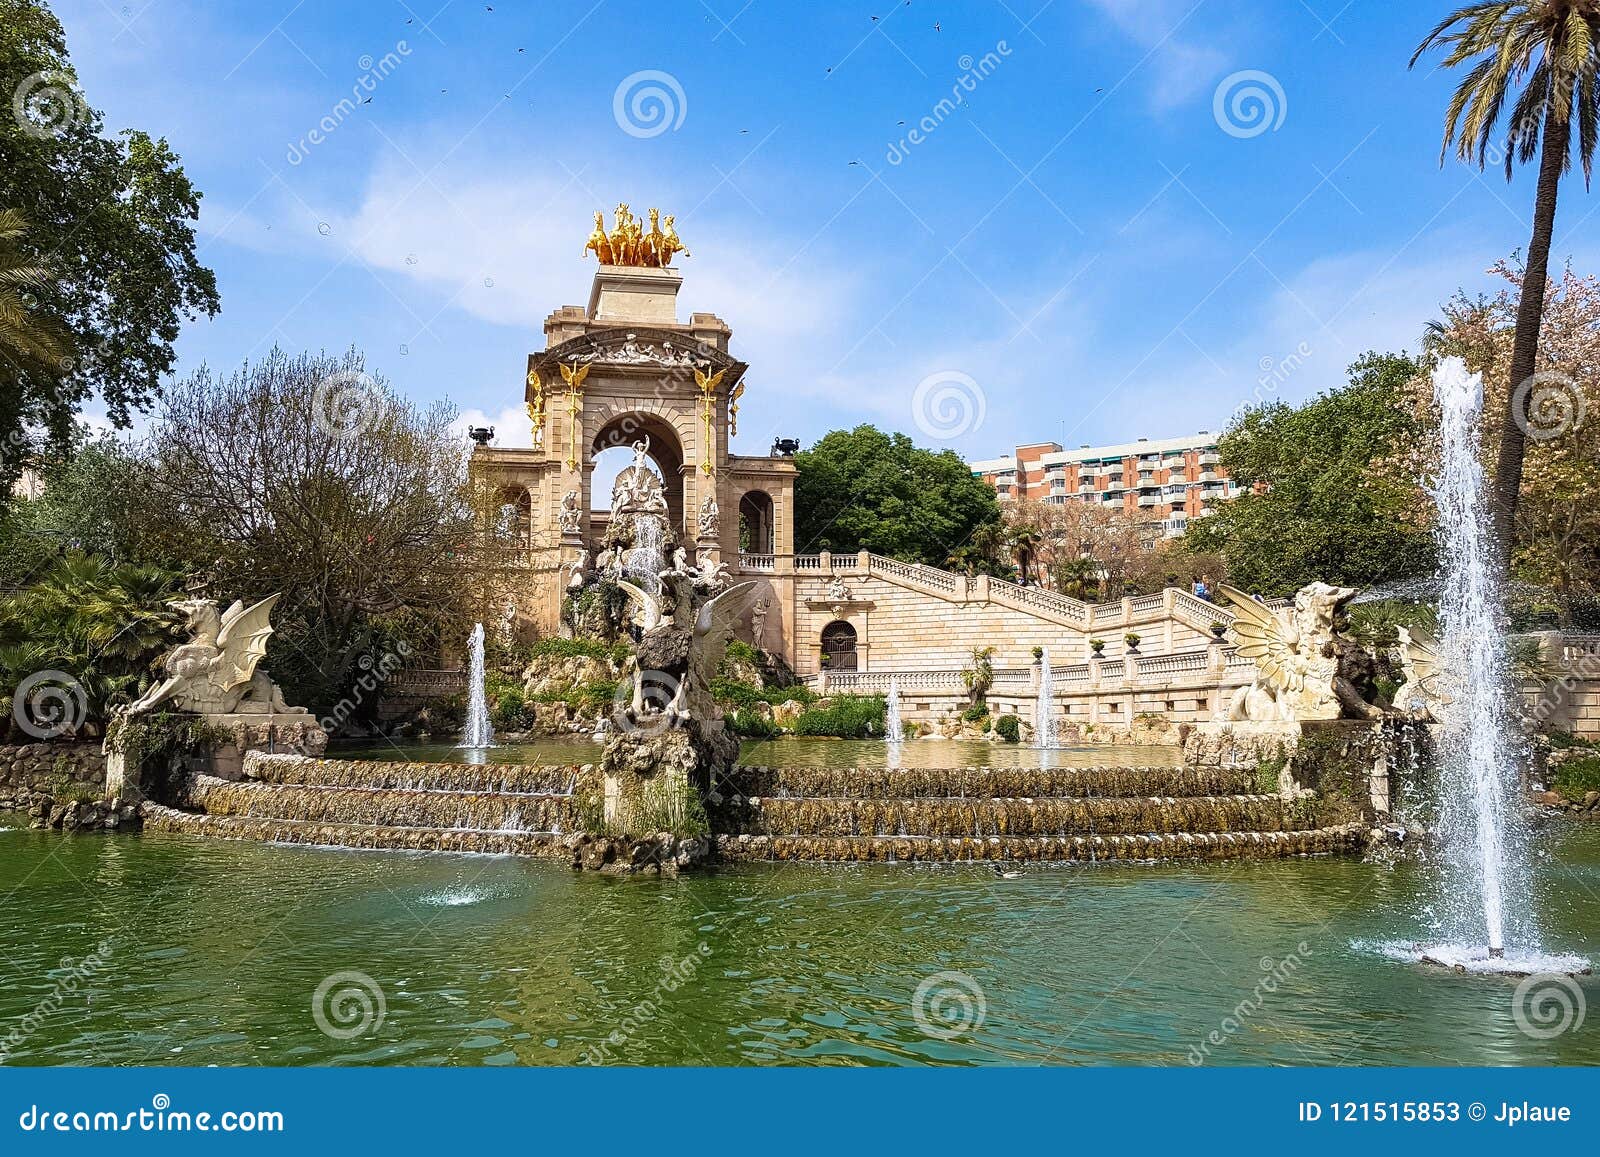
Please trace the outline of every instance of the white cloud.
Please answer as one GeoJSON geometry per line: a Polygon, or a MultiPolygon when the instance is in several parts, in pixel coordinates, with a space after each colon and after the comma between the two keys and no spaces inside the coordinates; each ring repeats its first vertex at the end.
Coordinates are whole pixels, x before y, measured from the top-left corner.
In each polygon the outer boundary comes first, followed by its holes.
{"type": "Polygon", "coordinates": [[[1150,100],[1160,110],[1184,103],[1208,87],[1221,70],[1226,59],[1221,52],[1188,39],[1186,33],[1200,27],[1199,22],[1189,23],[1196,6],[1185,0],[1090,0],[1093,5],[1107,15],[1119,30],[1151,56],[1140,65],[1138,79],[1155,81],[1150,100]]]}

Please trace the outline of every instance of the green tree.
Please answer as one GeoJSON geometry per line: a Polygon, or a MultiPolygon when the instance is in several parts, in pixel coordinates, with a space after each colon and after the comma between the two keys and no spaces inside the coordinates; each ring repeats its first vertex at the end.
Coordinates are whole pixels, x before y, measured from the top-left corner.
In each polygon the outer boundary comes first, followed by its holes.
{"type": "Polygon", "coordinates": [[[1418,371],[1418,362],[1405,355],[1367,353],[1350,367],[1350,384],[1293,407],[1279,401],[1243,412],[1218,441],[1223,463],[1244,492],[1232,500],[1217,504],[1208,518],[1191,520],[1182,544],[1188,552],[1220,552],[1235,585],[1266,596],[1283,596],[1316,579],[1366,588],[1428,570],[1434,563],[1432,540],[1410,465],[1422,432],[1407,403],[1407,384],[1418,371]]]}
{"type": "Polygon", "coordinates": [[[1559,183],[1576,151],[1588,182],[1600,126],[1600,0],[1493,0],[1459,8],[1439,23],[1416,48],[1411,65],[1432,48],[1444,51],[1446,68],[1473,63],[1452,98],[1446,113],[1441,162],[1453,146],[1460,159],[1485,168],[1503,115],[1511,105],[1503,143],[1505,173],[1509,182],[1516,164],[1539,159],[1532,230],[1518,310],[1505,413],[1493,476],[1494,531],[1504,557],[1510,557],[1520,492],[1530,391],[1516,389],[1535,373],[1559,183]]]}
{"type": "Polygon", "coordinates": [[[49,279],[34,289],[40,315],[59,319],[72,349],[62,358],[10,357],[0,345],[0,503],[4,502],[27,449],[25,431],[41,428],[57,444],[68,439],[77,409],[93,390],[99,390],[112,421],[120,425],[158,394],[161,379],[175,363],[173,346],[183,319],[217,312],[215,276],[197,261],[193,225],[200,200],[166,141],[134,129],[104,137],[102,115],[88,104],[70,64],[62,25],[45,6],[25,0],[0,0],[0,91],[6,115],[0,117],[0,205],[20,213],[30,225],[18,242],[22,262],[48,269],[49,279]]]}
{"type": "Polygon", "coordinates": [[[1000,544],[1000,513],[991,488],[973,475],[965,462],[951,450],[936,452],[919,448],[905,434],[889,434],[866,424],[849,431],[833,431],[796,457],[796,550],[807,553],[816,551],[853,552],[863,549],[911,562],[942,567],[984,527],[993,527],[1000,544]]]}
{"type": "MultiPolygon", "coordinates": [[[[219,377],[205,367],[168,390],[144,455],[148,519],[140,528],[136,551],[192,560],[219,599],[257,599],[280,591],[270,669],[291,698],[320,712],[338,700],[389,640],[403,637],[419,648],[437,635],[463,640],[474,616],[489,619],[478,599],[489,576],[485,518],[466,479],[467,447],[449,428],[454,412],[442,405],[420,410],[394,395],[382,379],[366,373],[361,354],[291,356],[274,347],[264,360],[219,377]]],[[[497,613],[504,601],[486,600],[497,613]]]]}

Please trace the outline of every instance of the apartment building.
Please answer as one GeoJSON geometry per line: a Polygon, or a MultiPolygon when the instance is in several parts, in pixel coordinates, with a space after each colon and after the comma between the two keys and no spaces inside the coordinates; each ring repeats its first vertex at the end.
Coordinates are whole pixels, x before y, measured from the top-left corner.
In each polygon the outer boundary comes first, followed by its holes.
{"type": "Polygon", "coordinates": [[[1066,450],[1054,442],[1018,446],[1010,456],[968,463],[974,474],[993,485],[1000,502],[1029,499],[1062,504],[1070,502],[1094,503],[1143,515],[1158,523],[1166,536],[1182,535],[1190,519],[1205,515],[1209,504],[1236,496],[1238,489],[1221,465],[1215,436],[1205,430],[1191,436],[1165,439],[1140,438],[1131,443],[1066,450]]]}

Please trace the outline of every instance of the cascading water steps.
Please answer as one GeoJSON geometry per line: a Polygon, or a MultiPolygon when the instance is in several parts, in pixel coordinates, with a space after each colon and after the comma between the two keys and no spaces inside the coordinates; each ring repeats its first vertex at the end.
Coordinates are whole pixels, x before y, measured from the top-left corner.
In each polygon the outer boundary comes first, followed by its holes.
{"type": "MultiPolygon", "coordinates": [[[[1315,802],[1255,792],[1252,772],[1236,768],[1104,766],[1071,768],[977,767],[889,768],[739,767],[713,785],[709,808],[715,842],[725,859],[861,862],[1019,860],[1062,861],[1252,858],[1344,852],[1359,845],[1362,825],[1329,827],[1319,821],[1315,802]]],[[[200,776],[190,790],[186,811],[147,803],[146,828],[230,839],[331,846],[558,857],[569,854],[567,838],[579,830],[578,794],[600,786],[596,767],[347,761],[250,753],[240,782],[200,776]]]]}

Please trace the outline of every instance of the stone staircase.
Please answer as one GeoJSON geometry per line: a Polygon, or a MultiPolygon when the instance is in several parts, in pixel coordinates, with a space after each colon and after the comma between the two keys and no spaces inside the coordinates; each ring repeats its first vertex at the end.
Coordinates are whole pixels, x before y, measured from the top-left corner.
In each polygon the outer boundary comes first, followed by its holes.
{"type": "MultiPolygon", "coordinates": [[[[1317,800],[1288,800],[1256,790],[1251,771],[1231,768],[1106,766],[1058,769],[966,767],[928,769],[740,767],[712,787],[710,814],[717,849],[729,861],[1066,861],[1263,858],[1351,851],[1360,844],[1361,824],[1331,824],[1317,800]]],[[[570,859],[581,827],[579,795],[599,785],[594,766],[481,765],[323,760],[255,752],[247,756],[242,782],[199,776],[181,808],[144,804],[145,829],[240,840],[343,847],[508,854],[570,859]]]]}
{"type": "Polygon", "coordinates": [[[508,854],[557,857],[571,856],[563,840],[577,828],[575,786],[590,767],[323,760],[250,752],[244,763],[245,780],[235,782],[200,775],[181,809],[150,803],[144,805],[145,830],[180,832],[225,839],[343,847],[508,854]]]}
{"type": "Polygon", "coordinates": [[[1360,841],[1362,825],[1326,823],[1317,800],[1289,800],[1255,791],[1250,770],[1177,767],[846,769],[741,767],[714,787],[712,822],[725,860],[902,861],[1065,861],[1260,858],[1353,850],[1360,841]]]}

